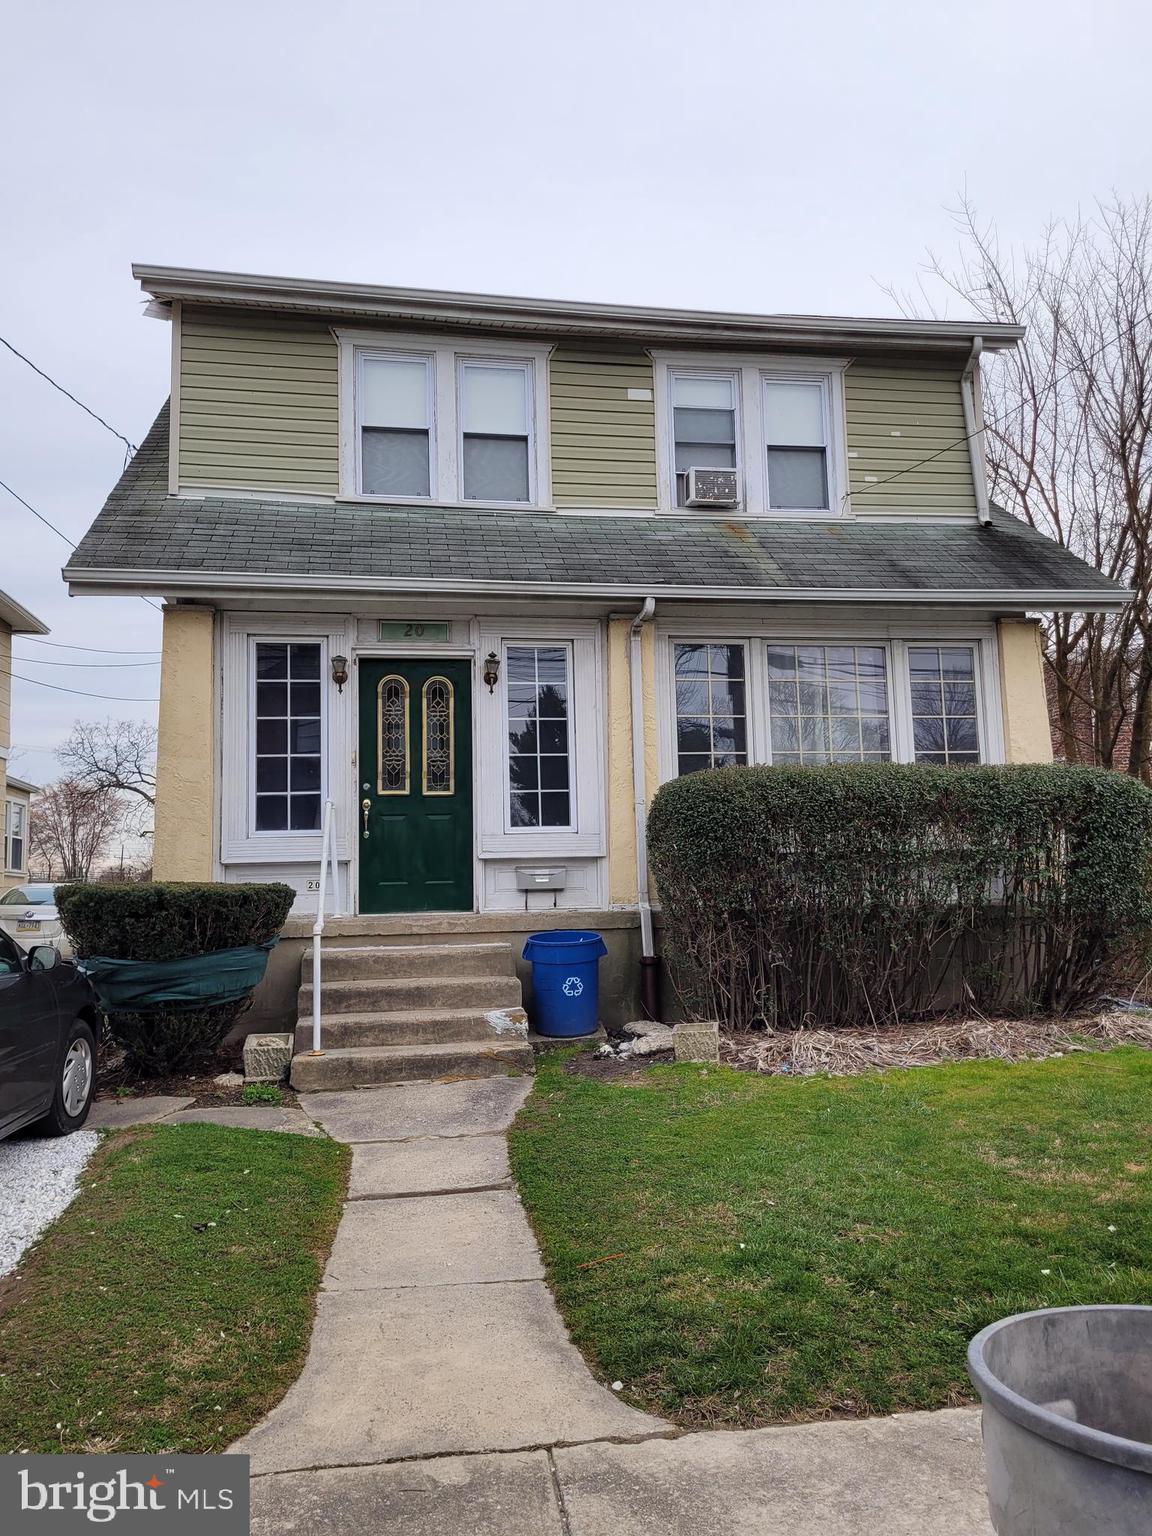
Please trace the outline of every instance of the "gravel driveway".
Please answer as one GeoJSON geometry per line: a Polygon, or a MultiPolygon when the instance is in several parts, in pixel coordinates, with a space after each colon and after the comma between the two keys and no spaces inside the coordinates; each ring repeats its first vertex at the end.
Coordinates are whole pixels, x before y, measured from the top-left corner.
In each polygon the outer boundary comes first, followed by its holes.
{"type": "Polygon", "coordinates": [[[62,1138],[26,1137],[0,1142],[0,1277],[11,1272],[25,1251],[76,1196],[79,1175],[101,1139],[95,1131],[81,1131],[62,1138]]]}

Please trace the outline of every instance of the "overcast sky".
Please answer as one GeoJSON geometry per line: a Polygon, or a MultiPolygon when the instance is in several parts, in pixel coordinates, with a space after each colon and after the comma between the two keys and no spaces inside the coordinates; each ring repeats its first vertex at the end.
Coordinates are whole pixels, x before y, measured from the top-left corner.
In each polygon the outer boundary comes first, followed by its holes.
{"type": "MultiPolygon", "coordinates": [[[[133,260],[278,274],[555,297],[775,312],[893,313],[881,285],[914,286],[926,246],[947,252],[955,243],[948,211],[963,185],[1009,242],[1033,239],[1051,216],[1072,213],[1109,191],[1148,192],[1147,78],[1152,10],[1143,0],[972,0],[960,7],[923,0],[716,0],[488,1],[294,0],[198,0],[195,5],[39,0],[5,10],[0,333],[137,443],[168,392],[168,326],[146,319],[129,268],[133,260]]],[[[10,355],[0,351],[0,477],[74,540],[80,537],[122,467],[118,443],[10,355]]],[[[53,641],[142,653],[159,647],[160,615],[137,599],[68,599],[59,575],[67,547],[0,489],[0,585],[46,621],[53,641]]],[[[77,717],[154,717],[155,703],[102,701],[16,682],[13,772],[46,783],[57,770],[51,753],[77,717]]],[[[19,640],[17,673],[87,692],[154,701],[159,673],[146,656],[61,651],[19,640]]]]}

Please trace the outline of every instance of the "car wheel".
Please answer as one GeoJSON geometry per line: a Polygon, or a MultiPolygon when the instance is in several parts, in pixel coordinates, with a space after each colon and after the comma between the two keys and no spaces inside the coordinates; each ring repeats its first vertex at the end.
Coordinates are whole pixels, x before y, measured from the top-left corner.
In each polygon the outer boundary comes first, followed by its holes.
{"type": "Polygon", "coordinates": [[[38,1127],[45,1134],[59,1137],[79,1129],[87,1119],[94,1096],[96,1068],[96,1050],[94,1034],[88,1023],[78,1018],[73,1023],[66,1037],[64,1047],[58,1062],[51,1108],[38,1127]]]}

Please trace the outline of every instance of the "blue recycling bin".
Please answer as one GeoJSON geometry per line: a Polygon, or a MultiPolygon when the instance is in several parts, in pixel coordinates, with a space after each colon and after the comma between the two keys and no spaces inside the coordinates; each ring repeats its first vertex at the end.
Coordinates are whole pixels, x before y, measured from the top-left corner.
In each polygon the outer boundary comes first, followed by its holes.
{"type": "Polygon", "coordinates": [[[608,952],[603,938],[594,931],[559,930],[529,935],[522,956],[531,962],[533,970],[534,1026],[541,1035],[553,1037],[576,1037],[594,1033],[598,1027],[598,962],[608,952]]]}

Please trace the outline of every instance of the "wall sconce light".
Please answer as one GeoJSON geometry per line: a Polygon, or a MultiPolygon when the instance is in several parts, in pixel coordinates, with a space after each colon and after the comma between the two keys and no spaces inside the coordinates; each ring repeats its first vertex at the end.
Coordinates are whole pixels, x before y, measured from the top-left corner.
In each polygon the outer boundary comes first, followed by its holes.
{"type": "Polygon", "coordinates": [[[342,655],[336,655],[331,658],[331,671],[332,681],[336,684],[338,691],[342,693],[343,687],[348,680],[348,665],[347,658],[342,655]]]}
{"type": "Polygon", "coordinates": [[[500,664],[500,659],[496,652],[492,651],[485,658],[482,676],[483,682],[487,685],[489,693],[493,693],[499,680],[500,664]]]}

